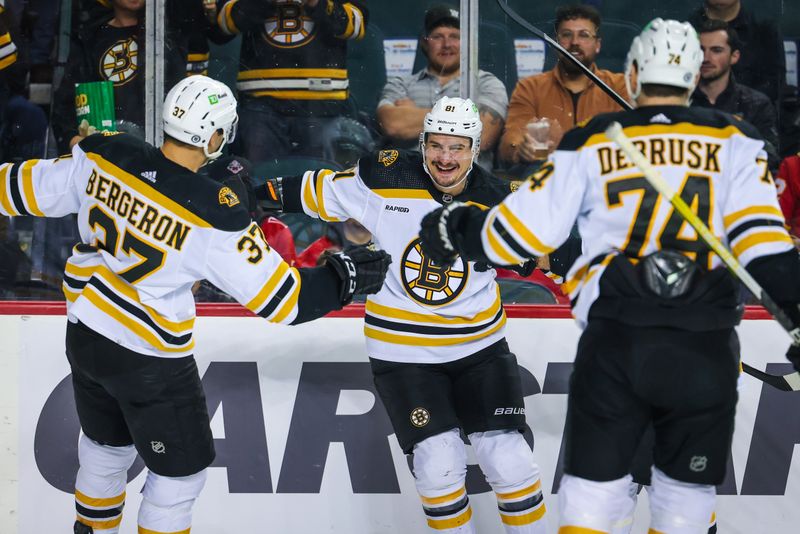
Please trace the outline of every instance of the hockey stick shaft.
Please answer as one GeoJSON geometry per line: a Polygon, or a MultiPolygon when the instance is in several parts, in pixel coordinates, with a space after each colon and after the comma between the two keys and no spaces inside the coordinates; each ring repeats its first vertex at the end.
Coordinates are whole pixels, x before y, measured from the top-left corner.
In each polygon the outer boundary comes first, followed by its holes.
{"type": "MultiPolygon", "coordinates": [[[[723,244],[673,189],[625,134],[620,123],[614,122],[606,130],[606,136],[619,146],[623,152],[641,171],[648,182],[662,195],[695,230],[699,236],[713,252],[717,254],[732,274],[742,282],[786,331],[795,345],[800,345],[800,330],[723,244]]],[[[796,391],[800,389],[800,376],[797,372],[779,377],[758,371],[748,365],[742,364],[745,372],[780,389],[796,391]],[[775,381],[783,381],[786,387],[782,387],[775,381]],[[769,381],[764,377],[770,377],[769,381]]]]}
{"type": "Polygon", "coordinates": [[[774,387],[783,391],[800,391],[800,373],[794,372],[784,375],[773,375],[754,368],[746,363],[742,362],[742,371],[774,387]]]}
{"type": "Polygon", "coordinates": [[[505,14],[525,29],[529,31],[544,41],[560,53],[566,60],[571,62],[576,66],[593,82],[602,89],[605,93],[622,107],[629,110],[632,109],[632,105],[603,81],[590,69],[571,54],[555,40],[528,22],[512,9],[508,5],[507,0],[497,0],[498,5],[505,14]]]}

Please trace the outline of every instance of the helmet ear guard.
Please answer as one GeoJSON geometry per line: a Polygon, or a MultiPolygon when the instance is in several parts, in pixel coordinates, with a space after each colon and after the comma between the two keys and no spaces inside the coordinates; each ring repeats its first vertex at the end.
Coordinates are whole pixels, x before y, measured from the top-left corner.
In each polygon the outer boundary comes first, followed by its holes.
{"type": "Polygon", "coordinates": [[[643,85],[650,84],[666,85],[685,89],[690,93],[694,90],[703,56],[696,30],[689,23],[657,18],[649,23],[640,34],[633,40],[626,59],[625,72],[626,87],[633,101],[640,96],[643,85]],[[635,65],[636,71],[636,81],[635,85],[630,82],[635,65]]]}
{"type": "Polygon", "coordinates": [[[201,75],[195,75],[182,80],[171,89],[165,99],[162,118],[165,134],[181,142],[201,148],[208,159],[214,159],[220,155],[225,145],[233,141],[237,132],[238,117],[236,110],[236,101],[231,90],[223,83],[201,75]],[[208,145],[214,133],[222,129],[224,140],[215,152],[209,152],[208,145]]]}
{"type": "Polygon", "coordinates": [[[430,112],[426,114],[423,124],[423,130],[419,137],[420,150],[423,155],[423,166],[427,174],[431,176],[424,156],[428,134],[438,134],[470,138],[471,142],[472,162],[463,179],[449,188],[455,188],[467,177],[480,153],[480,144],[482,129],[482,123],[480,119],[480,113],[476,105],[469,99],[453,98],[445,96],[435,102],[430,112]]]}

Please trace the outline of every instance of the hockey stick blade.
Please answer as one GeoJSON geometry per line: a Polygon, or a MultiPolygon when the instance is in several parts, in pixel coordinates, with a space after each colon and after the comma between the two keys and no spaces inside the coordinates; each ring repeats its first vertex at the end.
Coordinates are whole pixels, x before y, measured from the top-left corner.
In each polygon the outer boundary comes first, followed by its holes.
{"type": "Polygon", "coordinates": [[[800,373],[794,372],[783,375],[773,375],[754,368],[746,363],[742,362],[742,368],[744,372],[782,391],[800,391],[800,373]]]}

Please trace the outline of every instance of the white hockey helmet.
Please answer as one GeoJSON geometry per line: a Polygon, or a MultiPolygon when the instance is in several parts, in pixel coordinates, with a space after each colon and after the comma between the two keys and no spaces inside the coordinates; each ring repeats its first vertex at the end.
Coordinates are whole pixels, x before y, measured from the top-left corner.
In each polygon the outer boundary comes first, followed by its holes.
{"type": "Polygon", "coordinates": [[[224,146],[234,140],[238,119],[236,111],[237,103],[231,90],[223,83],[202,75],[195,75],[183,79],[171,89],[165,99],[162,116],[165,134],[179,141],[198,147],[202,147],[207,158],[214,159],[220,155],[224,146]],[[224,141],[214,153],[208,153],[208,144],[212,136],[218,130],[224,131],[224,141]]]}
{"type": "Polygon", "coordinates": [[[430,175],[424,155],[427,135],[432,133],[463,137],[468,137],[471,141],[472,162],[465,176],[469,174],[476,159],[480,152],[480,145],[482,126],[478,109],[471,99],[466,99],[444,96],[435,102],[430,112],[426,114],[420,139],[420,149],[423,155],[423,165],[426,172],[430,175]]]}
{"type": "Polygon", "coordinates": [[[625,78],[627,88],[632,101],[639,97],[643,84],[657,84],[687,89],[690,94],[694,89],[703,57],[697,33],[690,23],[656,18],[649,23],[633,41],[626,59],[625,78]],[[637,70],[636,86],[632,88],[631,75],[635,63],[637,70]]]}

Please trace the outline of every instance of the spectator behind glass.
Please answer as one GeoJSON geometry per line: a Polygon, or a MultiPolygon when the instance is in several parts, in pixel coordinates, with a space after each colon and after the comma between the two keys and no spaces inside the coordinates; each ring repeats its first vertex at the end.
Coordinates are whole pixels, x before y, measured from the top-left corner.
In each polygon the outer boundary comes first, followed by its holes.
{"type": "Polygon", "coordinates": [[[347,41],[363,39],[366,31],[368,10],[358,1],[328,0],[285,0],[278,2],[259,0],[225,0],[217,17],[218,25],[228,35],[243,34],[237,87],[239,96],[239,134],[237,138],[238,152],[255,163],[289,155],[324,157],[327,136],[339,117],[355,117],[355,109],[349,98],[349,84],[346,66],[347,41]]]}
{"type": "MultiPolygon", "coordinates": [[[[84,129],[78,132],[75,105],[75,83],[109,80],[113,82],[117,130],[127,132],[144,138],[144,108],[143,104],[145,83],[144,74],[144,0],[110,0],[112,10],[96,24],[88,24],[72,39],[64,79],[57,89],[54,102],[53,125],[59,152],[65,153],[76,143],[91,132],[84,129]]],[[[185,66],[178,50],[168,46],[166,73],[169,87],[173,85],[182,77],[185,66]]]]}
{"type": "MultiPolygon", "coordinates": [[[[553,150],[560,140],[561,135],[579,123],[601,113],[621,110],[620,106],[587,77],[579,68],[564,57],[560,57],[552,70],[520,80],[512,95],[505,130],[501,139],[499,155],[501,160],[510,165],[521,164],[524,169],[530,164],[546,159],[546,152],[541,151],[526,127],[530,124],[544,117],[550,122],[549,151],[553,150]]],[[[601,49],[601,39],[599,34],[601,23],[600,15],[596,9],[587,5],[560,6],[556,11],[555,29],[557,42],[621,96],[628,98],[623,74],[597,69],[595,60],[601,49]]]]}
{"type": "Polygon", "coordinates": [[[21,44],[22,48],[30,51],[30,43],[24,42],[23,36],[27,34],[18,26],[24,15],[23,6],[16,6],[16,16],[5,8],[10,4],[0,0],[0,153],[5,160],[28,159],[44,156],[47,119],[43,110],[29,101],[27,95],[28,64],[25,57],[30,55],[19,51],[16,44],[21,44]],[[23,38],[23,43],[18,42],[23,38]]]}
{"type": "MultiPolygon", "coordinates": [[[[117,130],[144,137],[144,28],[145,24],[144,13],[145,0],[96,0],[87,4],[87,11],[79,17],[75,35],[72,40],[64,80],[56,90],[53,126],[59,150],[63,153],[90,131],[78,131],[74,103],[75,83],[109,80],[113,82],[117,130]]],[[[203,0],[174,0],[166,4],[168,33],[165,45],[165,87],[171,87],[187,74],[204,73],[208,63],[208,47],[206,36],[219,43],[231,40],[207,21],[203,0]]]]}
{"type": "Polygon", "coordinates": [[[738,82],[762,92],[767,95],[772,102],[778,102],[781,88],[785,83],[785,60],[783,40],[775,20],[762,20],[743,7],[740,0],[705,0],[704,5],[690,15],[689,21],[699,30],[707,19],[716,19],[728,22],[730,28],[736,31],[741,45],[741,58],[732,68],[738,82]]]}
{"type": "Polygon", "coordinates": [[[713,108],[733,114],[754,125],[765,140],[771,171],[776,172],[780,161],[777,150],[778,144],[778,135],[775,111],[768,97],[763,93],[738,82],[731,69],[739,62],[741,55],[741,48],[736,31],[729,27],[729,23],[719,20],[706,20],[699,30],[699,38],[704,57],[700,70],[700,80],[691,100],[691,106],[713,108]]]}
{"type": "MultiPolygon", "coordinates": [[[[393,148],[419,150],[419,138],[425,116],[431,109],[435,101],[444,96],[458,97],[460,89],[460,28],[458,11],[448,6],[436,6],[426,12],[424,22],[424,34],[420,41],[421,48],[427,59],[427,66],[415,74],[388,79],[377,108],[378,121],[386,137],[384,144],[393,148]]],[[[487,169],[493,168],[493,155],[496,144],[502,130],[508,106],[507,90],[500,80],[489,72],[479,70],[478,93],[476,100],[483,129],[481,144],[481,153],[478,162],[487,169]]]]}

